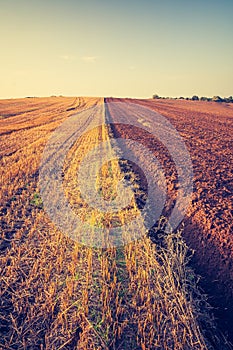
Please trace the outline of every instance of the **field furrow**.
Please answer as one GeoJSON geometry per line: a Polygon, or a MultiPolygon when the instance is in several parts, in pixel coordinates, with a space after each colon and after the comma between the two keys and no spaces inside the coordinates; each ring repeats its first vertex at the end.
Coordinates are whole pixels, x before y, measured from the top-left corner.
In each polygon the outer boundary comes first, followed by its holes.
{"type": "MultiPolygon", "coordinates": [[[[124,119],[119,119],[119,110],[127,122],[136,126],[114,125],[114,136],[137,140],[146,146],[159,160],[162,165],[166,177],[167,189],[167,198],[164,210],[164,216],[170,215],[177,195],[177,174],[174,159],[170,154],[172,150],[167,148],[161,140],[161,135],[157,138],[143,131],[143,125],[158,126],[148,112],[142,118],[137,115],[135,106],[141,106],[160,114],[170,121],[182,137],[188,150],[193,168],[193,189],[192,200],[184,219],[184,236],[189,247],[196,251],[192,260],[197,272],[202,275],[202,286],[211,296],[212,303],[216,309],[216,315],[220,320],[220,324],[224,324],[223,329],[227,329],[230,337],[233,323],[232,314],[233,281],[232,268],[233,255],[232,222],[233,215],[232,188],[233,161],[232,154],[232,138],[233,132],[232,128],[233,110],[231,104],[206,103],[202,102],[161,100],[107,99],[106,101],[110,106],[110,114],[112,123],[124,119]],[[126,103],[128,107],[124,108],[126,103]]],[[[144,170],[151,166],[148,161],[144,160],[144,170]]],[[[135,149],[137,156],[143,160],[143,156],[135,149]]]]}

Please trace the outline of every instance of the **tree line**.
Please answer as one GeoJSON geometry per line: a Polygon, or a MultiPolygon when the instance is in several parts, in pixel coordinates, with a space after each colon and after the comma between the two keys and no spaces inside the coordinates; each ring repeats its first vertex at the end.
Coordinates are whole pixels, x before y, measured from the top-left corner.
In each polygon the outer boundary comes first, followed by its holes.
{"type": "Polygon", "coordinates": [[[196,95],[194,95],[191,97],[182,97],[184,96],[178,97],[172,97],[174,98],[168,97],[160,97],[159,95],[155,94],[151,97],[154,99],[176,99],[185,100],[200,101],[209,101],[220,102],[233,103],[233,97],[231,96],[227,97],[213,96],[212,98],[210,97],[203,97],[205,96],[200,97],[196,95]]]}

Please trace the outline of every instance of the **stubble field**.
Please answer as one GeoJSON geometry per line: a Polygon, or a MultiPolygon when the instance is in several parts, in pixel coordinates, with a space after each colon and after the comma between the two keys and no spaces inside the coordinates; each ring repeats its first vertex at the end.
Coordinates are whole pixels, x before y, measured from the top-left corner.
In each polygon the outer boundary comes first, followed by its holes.
{"type": "MultiPolygon", "coordinates": [[[[1,275],[1,333],[0,348],[5,349],[177,349],[230,349],[231,345],[233,281],[232,258],[233,251],[232,226],[232,186],[233,164],[232,159],[233,105],[187,101],[51,97],[0,101],[0,155],[1,275]],[[82,221],[94,227],[103,228],[105,233],[104,242],[108,241],[111,228],[139,218],[142,204],[147,188],[143,171],[150,166],[145,158],[141,171],[132,164],[114,159],[101,167],[96,186],[102,197],[108,201],[117,197],[116,184],[125,177],[131,182],[132,200],[124,210],[111,214],[103,214],[98,210],[89,207],[82,197],[76,174],[83,157],[102,141],[111,149],[110,140],[118,137],[138,141],[150,150],[159,160],[164,170],[167,186],[167,197],[163,217],[169,216],[176,197],[176,170],[167,150],[147,132],[117,123],[119,119],[111,102],[122,103],[122,113],[127,119],[131,104],[144,106],[165,116],[174,126],[184,140],[192,161],[194,176],[192,202],[183,221],[183,228],[165,235],[161,221],[146,235],[132,242],[127,242],[127,230],[122,235],[128,244],[109,248],[93,248],[81,243],[83,234],[81,229],[76,240],[63,234],[55,225],[47,214],[40,194],[39,181],[40,164],[45,147],[53,131],[66,120],[81,111],[101,108],[101,113],[92,113],[84,120],[80,120],[81,137],[72,144],[63,164],[63,189],[73,211],[82,221]],[[200,288],[200,284],[209,295],[209,301],[200,288]],[[190,262],[191,248],[196,251],[190,262]],[[198,274],[202,281],[197,285],[198,274]],[[214,306],[215,310],[210,309],[209,302],[214,306]],[[128,111],[124,106],[125,102],[129,107],[128,111]],[[213,313],[220,321],[213,319],[213,313]]],[[[140,123],[154,123],[145,117],[140,123]]],[[[53,192],[51,205],[58,200],[53,192]]],[[[59,159],[59,152],[54,156],[59,159]]]]}

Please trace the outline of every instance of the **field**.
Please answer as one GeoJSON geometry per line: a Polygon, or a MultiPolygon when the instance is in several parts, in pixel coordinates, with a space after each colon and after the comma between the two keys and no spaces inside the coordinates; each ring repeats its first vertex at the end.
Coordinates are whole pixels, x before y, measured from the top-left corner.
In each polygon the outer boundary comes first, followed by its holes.
{"type": "Polygon", "coordinates": [[[0,101],[0,153],[1,279],[1,349],[68,349],[120,349],[231,349],[233,319],[232,224],[232,181],[233,169],[232,156],[233,106],[229,104],[189,101],[51,97],[47,98],[30,98],[0,101]],[[174,162],[165,146],[148,133],[143,126],[153,124],[154,120],[149,117],[140,118],[131,111],[132,106],[146,107],[166,117],[183,138],[193,164],[193,188],[192,199],[184,218],[176,231],[165,231],[166,218],[172,213],[177,195],[177,175],[174,162]],[[123,159],[119,142],[113,150],[112,142],[116,137],[139,142],[158,159],[165,174],[167,193],[165,205],[160,217],[147,233],[139,236],[135,233],[144,231],[141,213],[148,196],[147,168],[153,173],[153,165],[149,158],[134,145],[131,150],[132,156],[140,160],[141,170],[135,163],[123,159]],[[126,179],[132,186],[120,188],[121,199],[130,195],[131,201],[125,205],[123,210],[103,213],[100,209],[91,207],[83,197],[77,173],[86,155],[92,151],[94,155],[86,176],[90,178],[82,184],[87,193],[91,192],[91,176],[97,171],[98,175],[94,186],[104,203],[114,201],[119,205],[119,182],[126,179]],[[68,213],[57,189],[56,176],[49,164],[55,164],[61,171],[63,191],[73,214],[80,218],[83,225],[66,235],[61,228],[70,225],[68,213]],[[59,130],[53,152],[47,154],[53,163],[47,163],[41,168],[44,152],[54,130],[59,130]],[[112,156],[112,160],[106,162],[94,152],[100,143],[112,156]],[[52,209],[63,205],[64,212],[56,221],[51,220],[52,209]],[[126,224],[119,242],[111,233],[126,224]],[[48,186],[47,190],[49,194],[46,198],[41,191],[41,178],[48,186]],[[66,125],[65,133],[68,141],[62,142],[63,129],[58,129],[62,125],[66,125]],[[94,228],[89,232],[86,227],[94,228]],[[123,123],[124,118],[128,126],[123,123]]]}
{"type": "MultiPolygon", "coordinates": [[[[190,248],[195,250],[194,260],[199,272],[205,276],[203,283],[209,292],[219,296],[217,304],[222,304],[225,309],[225,316],[232,325],[233,305],[232,299],[233,293],[233,271],[232,267],[233,249],[233,219],[232,193],[233,157],[232,153],[233,143],[233,108],[232,104],[225,104],[172,100],[130,100],[131,102],[146,106],[160,113],[171,121],[185,141],[192,160],[194,175],[194,185],[192,205],[188,214],[184,221],[184,236],[190,248]]],[[[145,137],[145,144],[153,149],[156,155],[166,167],[167,158],[160,144],[157,152],[155,146],[150,139],[145,137]]],[[[131,134],[124,129],[117,131],[125,137],[138,138],[131,134]]],[[[172,176],[168,176],[170,182],[172,176]]]]}

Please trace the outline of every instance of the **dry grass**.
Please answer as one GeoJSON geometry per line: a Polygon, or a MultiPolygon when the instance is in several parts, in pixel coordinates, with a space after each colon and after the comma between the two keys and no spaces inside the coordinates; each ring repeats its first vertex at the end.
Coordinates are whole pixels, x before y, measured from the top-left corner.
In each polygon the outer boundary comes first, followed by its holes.
{"type": "MultiPolygon", "coordinates": [[[[1,253],[1,331],[0,348],[5,349],[45,349],[49,350],[74,349],[90,350],[105,349],[143,349],[212,349],[211,340],[220,349],[218,338],[207,336],[206,330],[214,326],[206,299],[197,288],[197,278],[188,265],[189,250],[182,238],[181,233],[162,235],[160,240],[161,244],[155,245],[146,237],[121,247],[108,249],[95,249],[76,243],[64,235],[51,223],[43,209],[38,186],[38,170],[41,154],[51,131],[70,115],[70,108],[91,106],[102,101],[87,99],[55,98],[46,100],[29,100],[32,105],[28,106],[28,101],[17,101],[14,108],[9,101],[0,103],[0,115],[6,115],[12,109],[16,115],[1,120],[1,200],[2,232],[1,253]],[[24,114],[18,115],[22,108],[28,110],[24,114]],[[28,113],[29,107],[37,110],[28,113]]],[[[83,219],[93,225],[103,225],[107,236],[112,225],[119,224],[138,216],[139,210],[134,202],[127,209],[113,216],[103,215],[97,212],[92,213],[82,200],[74,175],[84,154],[100,142],[109,139],[109,131],[105,126],[84,135],[73,147],[67,157],[64,166],[65,173],[64,188],[72,206],[83,219]]],[[[122,176],[119,164],[114,160],[102,167],[97,185],[106,200],[116,197],[116,184],[122,176]]]]}

